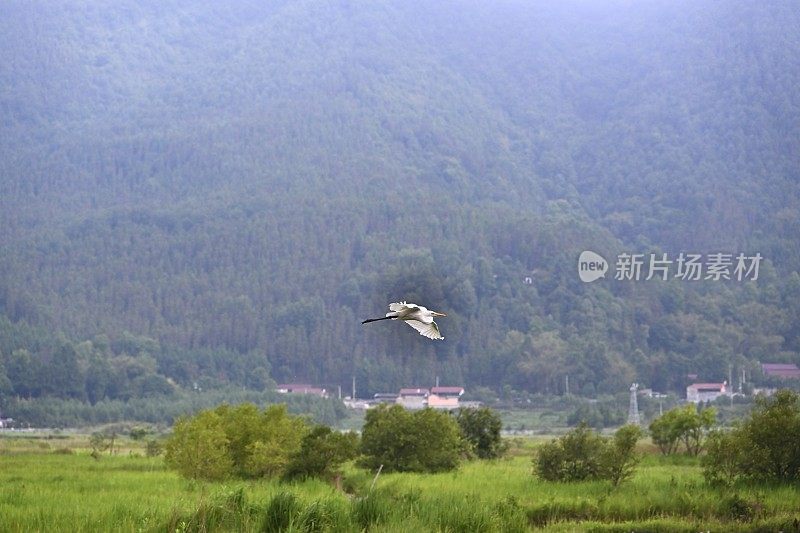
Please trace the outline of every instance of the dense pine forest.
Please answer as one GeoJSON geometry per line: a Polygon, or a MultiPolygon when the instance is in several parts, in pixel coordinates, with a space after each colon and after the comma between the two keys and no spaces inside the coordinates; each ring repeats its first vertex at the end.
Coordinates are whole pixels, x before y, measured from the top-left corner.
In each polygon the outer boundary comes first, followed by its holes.
{"type": "Polygon", "coordinates": [[[568,374],[571,393],[588,396],[627,390],[632,380],[666,393],[682,391],[690,373],[709,381],[727,380],[729,369],[758,381],[757,362],[800,362],[800,12],[793,1],[500,2],[458,2],[106,1],[42,3],[11,0],[0,11],[0,409],[26,398],[51,397],[87,402],[168,396],[180,391],[231,387],[262,390],[279,381],[299,381],[346,389],[355,375],[361,396],[435,381],[482,391],[561,394],[568,374]],[[614,280],[614,260],[621,252],[674,257],[681,253],[763,255],[757,280],[614,280]],[[434,343],[395,323],[359,324],[399,299],[448,313],[439,323],[446,340],[434,343]],[[578,255],[593,249],[612,263],[607,278],[584,284],[577,275],[578,255]]]}

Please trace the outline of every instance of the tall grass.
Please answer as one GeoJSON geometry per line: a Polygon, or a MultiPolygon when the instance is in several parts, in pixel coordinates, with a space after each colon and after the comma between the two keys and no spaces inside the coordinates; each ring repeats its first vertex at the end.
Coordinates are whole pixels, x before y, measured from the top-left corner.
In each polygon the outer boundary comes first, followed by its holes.
{"type": "Polygon", "coordinates": [[[598,482],[563,484],[542,482],[531,475],[530,457],[521,456],[497,461],[466,463],[456,472],[427,475],[403,473],[383,474],[371,491],[373,473],[347,467],[343,493],[326,482],[311,480],[284,484],[268,480],[215,483],[187,482],[164,468],[162,459],[127,455],[105,456],[96,461],[81,449],[70,455],[38,448],[33,451],[0,454],[0,531],[254,531],[397,532],[413,530],[448,532],[519,532],[537,528],[555,531],[593,530],[608,531],[792,530],[795,519],[800,518],[800,489],[787,486],[741,486],[719,490],[705,486],[696,459],[665,459],[655,456],[645,458],[632,481],[613,491],[608,483],[598,482]]]}

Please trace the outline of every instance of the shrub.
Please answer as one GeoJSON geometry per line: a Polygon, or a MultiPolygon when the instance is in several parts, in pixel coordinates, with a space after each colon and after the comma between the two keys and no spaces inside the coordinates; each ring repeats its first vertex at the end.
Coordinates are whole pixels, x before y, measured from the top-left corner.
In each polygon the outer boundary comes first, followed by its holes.
{"type": "Polygon", "coordinates": [[[130,438],[136,441],[141,440],[148,434],[148,430],[145,428],[136,426],[130,429],[129,434],[130,438]]]}
{"type": "Polygon", "coordinates": [[[358,445],[358,435],[352,432],[344,433],[335,432],[326,426],[317,426],[303,438],[299,449],[291,458],[284,477],[288,479],[293,478],[320,477],[332,477],[337,469],[342,463],[355,457],[358,445]]]}
{"type": "Polygon", "coordinates": [[[695,406],[690,403],[682,407],[678,407],[669,411],[653,421],[649,427],[653,441],[665,456],[676,452],[682,443],[685,452],[690,455],[696,456],[702,451],[706,434],[715,423],[716,411],[712,408],[706,409],[699,412],[695,406]]]}
{"type": "Polygon", "coordinates": [[[579,481],[598,478],[600,470],[600,454],[602,450],[603,442],[601,437],[589,429],[585,423],[581,423],[579,426],[562,437],[541,446],[535,459],[535,469],[540,478],[549,481],[579,481]]]}
{"type": "Polygon", "coordinates": [[[706,438],[706,454],[702,459],[704,477],[709,484],[716,485],[729,485],[734,483],[739,475],[740,465],[742,461],[741,454],[743,450],[736,435],[729,435],[717,429],[706,438]]]}
{"type": "Polygon", "coordinates": [[[247,477],[276,477],[284,474],[293,454],[299,450],[302,439],[308,430],[306,424],[302,419],[288,415],[284,405],[273,405],[262,411],[252,404],[244,404],[234,407],[223,405],[213,410],[206,410],[193,417],[179,420],[166,444],[166,464],[187,477],[206,479],[221,479],[228,476],[247,477]]]}
{"type": "Polygon", "coordinates": [[[463,439],[470,445],[472,452],[482,459],[490,459],[502,456],[507,449],[507,445],[503,442],[500,432],[502,428],[502,421],[499,415],[488,407],[460,409],[456,417],[463,439]]]}
{"type": "Polygon", "coordinates": [[[398,405],[389,406],[383,405],[367,412],[366,419],[362,432],[361,451],[365,457],[359,463],[363,466],[373,469],[383,465],[385,471],[401,471],[434,472],[452,470],[458,466],[462,454],[466,449],[458,425],[450,414],[429,409],[411,412],[398,405]]]}
{"type": "Polygon", "coordinates": [[[250,402],[233,407],[224,404],[215,410],[223,417],[224,428],[230,442],[230,455],[234,465],[235,473],[240,477],[278,477],[283,475],[289,463],[291,455],[299,449],[302,440],[308,429],[306,422],[301,418],[288,415],[285,405],[273,405],[261,410],[250,402]]]}
{"type": "Polygon", "coordinates": [[[162,443],[155,439],[150,439],[146,441],[145,449],[145,453],[147,457],[155,457],[161,455],[163,452],[163,447],[162,443]]]}
{"type": "Polygon", "coordinates": [[[763,503],[757,499],[755,500],[749,500],[737,494],[731,494],[722,499],[719,503],[718,514],[728,519],[743,522],[751,522],[756,518],[763,514],[763,503]]]}
{"type": "Polygon", "coordinates": [[[620,428],[615,434],[612,440],[605,445],[605,450],[602,456],[601,463],[602,477],[610,481],[615,487],[632,477],[640,457],[635,453],[636,442],[642,437],[642,430],[636,425],[627,425],[620,428]]]}
{"type": "Polygon", "coordinates": [[[212,480],[218,480],[230,476],[233,470],[233,462],[230,455],[229,445],[230,441],[225,432],[222,418],[218,412],[208,410],[201,412],[193,418],[180,419],[175,425],[173,432],[166,445],[165,463],[185,477],[212,480]]]}
{"type": "Polygon", "coordinates": [[[800,479],[800,394],[787,390],[781,390],[772,398],[758,398],[754,409],[750,416],[737,428],[728,433],[716,433],[709,441],[708,452],[702,460],[704,475],[709,483],[732,483],[744,479],[763,481],[796,482],[800,479]]]}
{"type": "Polygon", "coordinates": [[[102,451],[108,450],[112,454],[114,447],[114,442],[116,438],[116,434],[114,433],[108,434],[100,432],[94,432],[89,439],[89,444],[92,450],[91,456],[98,460],[102,451]]]}
{"type": "Polygon", "coordinates": [[[609,480],[615,487],[631,477],[639,458],[635,453],[635,446],[642,433],[637,426],[624,426],[618,430],[612,439],[605,439],[590,429],[583,423],[564,436],[541,446],[534,458],[535,473],[544,480],[566,482],[592,480],[609,480]]]}

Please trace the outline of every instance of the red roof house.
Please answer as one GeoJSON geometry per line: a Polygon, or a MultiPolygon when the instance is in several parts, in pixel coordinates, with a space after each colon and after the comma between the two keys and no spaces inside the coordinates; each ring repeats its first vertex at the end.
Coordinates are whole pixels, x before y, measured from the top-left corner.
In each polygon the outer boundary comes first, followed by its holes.
{"type": "Polygon", "coordinates": [[[762,363],[761,366],[762,372],[765,376],[769,376],[790,379],[795,379],[800,378],[800,368],[795,364],[771,363],[762,363]]]}
{"type": "Polygon", "coordinates": [[[459,401],[464,392],[463,387],[437,387],[432,387],[430,396],[428,398],[428,406],[433,408],[442,409],[456,409],[460,407],[459,401]]]}

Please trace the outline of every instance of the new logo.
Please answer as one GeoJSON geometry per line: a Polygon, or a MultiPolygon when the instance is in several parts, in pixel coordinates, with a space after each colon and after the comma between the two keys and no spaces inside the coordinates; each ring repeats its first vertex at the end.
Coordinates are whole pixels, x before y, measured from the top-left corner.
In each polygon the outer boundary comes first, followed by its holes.
{"type": "Polygon", "coordinates": [[[609,267],[608,262],[600,255],[592,251],[584,251],[579,255],[578,266],[578,273],[581,281],[588,283],[604,277],[609,267]]]}

